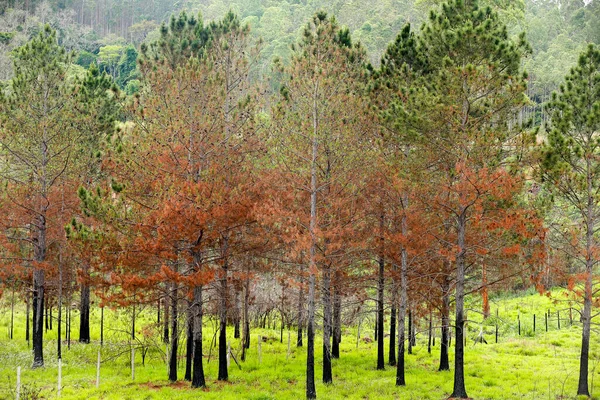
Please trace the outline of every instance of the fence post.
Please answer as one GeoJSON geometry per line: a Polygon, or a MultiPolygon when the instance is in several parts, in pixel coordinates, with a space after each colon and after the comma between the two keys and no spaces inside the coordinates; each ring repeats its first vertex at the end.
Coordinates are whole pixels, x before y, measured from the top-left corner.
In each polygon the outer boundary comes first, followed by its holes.
{"type": "Polygon", "coordinates": [[[495,342],[498,343],[498,324],[496,321],[495,328],[495,342]]]}
{"type": "Polygon", "coordinates": [[[288,331],[288,335],[287,350],[287,354],[286,359],[290,359],[289,358],[291,351],[291,333],[289,329],[288,331]]]}
{"type": "Polygon", "coordinates": [[[131,379],[134,380],[135,380],[135,349],[133,346],[131,349],[131,379]]]}
{"type": "Polygon", "coordinates": [[[260,364],[262,361],[262,353],[261,348],[262,338],[259,334],[258,337],[258,360],[260,364]]]}
{"type": "Polygon", "coordinates": [[[230,365],[230,361],[231,345],[229,341],[227,343],[227,354],[226,358],[227,362],[227,367],[228,369],[230,365]]]}
{"type": "Polygon", "coordinates": [[[60,357],[58,360],[58,377],[57,392],[57,396],[60,397],[61,396],[62,378],[62,360],[60,357]]]}
{"type": "Polygon", "coordinates": [[[16,388],[16,400],[20,400],[20,395],[21,377],[21,366],[17,367],[17,371],[16,388]]]}

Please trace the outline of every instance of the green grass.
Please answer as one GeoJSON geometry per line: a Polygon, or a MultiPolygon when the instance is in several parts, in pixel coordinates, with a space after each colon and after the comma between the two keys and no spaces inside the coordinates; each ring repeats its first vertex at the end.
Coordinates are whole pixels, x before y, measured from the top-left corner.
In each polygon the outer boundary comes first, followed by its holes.
{"type": "MultiPolygon", "coordinates": [[[[130,361],[126,335],[130,314],[122,312],[107,312],[106,326],[114,329],[106,331],[106,343],[102,350],[103,359],[113,358],[102,364],[100,389],[95,388],[96,360],[99,342],[83,345],[72,340],[70,351],[63,345],[63,399],[182,399],[197,397],[208,399],[304,399],[306,348],[292,347],[291,357],[287,358],[287,331],[284,336],[284,343],[279,343],[279,331],[253,329],[251,348],[241,370],[231,361],[229,382],[216,382],[217,371],[216,348],[212,350],[210,362],[208,356],[215,325],[212,321],[205,321],[204,364],[208,387],[201,390],[190,389],[188,382],[182,381],[172,384],[168,382],[163,345],[159,342],[149,352],[143,367],[139,350],[136,355],[135,381],[131,380],[130,361]],[[262,343],[262,363],[257,360],[257,335],[270,337],[267,343],[262,343]]],[[[547,309],[565,309],[565,304],[555,304],[549,299],[532,292],[520,297],[498,298],[492,302],[492,317],[482,324],[477,297],[468,302],[469,333],[465,357],[466,392],[475,399],[575,399],[578,371],[580,327],[577,323],[569,327],[567,304],[560,330],[556,330],[556,320],[551,320],[549,332],[545,332],[544,313],[547,309]],[[473,340],[483,326],[489,345],[474,344],[473,340]],[[499,321],[500,343],[494,344],[495,322],[499,321]],[[521,318],[523,336],[518,336],[516,327],[517,315],[521,318]],[[532,326],[534,312],[538,318],[535,334],[532,326]],[[497,307],[499,318],[495,317],[497,307]]],[[[452,392],[453,372],[438,372],[439,354],[439,340],[431,353],[427,353],[426,333],[420,334],[412,355],[407,355],[406,387],[395,387],[395,368],[387,366],[385,371],[376,371],[376,344],[360,342],[356,346],[356,327],[345,328],[341,349],[341,358],[333,363],[334,382],[330,385],[320,384],[321,351],[320,332],[317,332],[316,357],[317,394],[320,399],[444,399],[452,392]]],[[[22,367],[22,380],[27,390],[40,391],[41,398],[57,398],[56,326],[46,334],[44,352],[46,367],[34,370],[30,369],[32,355],[24,339],[24,310],[18,308],[15,340],[6,339],[10,315],[5,307],[0,315],[0,399],[13,399],[17,365],[22,367]]],[[[600,392],[596,387],[600,382],[598,336],[592,333],[590,379],[593,392],[600,392]]],[[[156,314],[149,310],[137,323],[141,330],[156,314]]],[[[98,338],[98,313],[92,315],[93,338],[98,338]]],[[[180,348],[180,378],[184,373],[184,348],[180,348]]],[[[157,332],[151,329],[147,331],[148,343],[152,342],[157,332]]],[[[361,336],[372,336],[372,329],[363,327],[361,336]]],[[[231,338],[232,347],[237,353],[240,340],[231,338]]],[[[78,321],[78,314],[74,312],[74,326],[78,321]]],[[[78,338],[75,329],[71,337],[78,338]]],[[[292,343],[296,335],[292,331],[292,343]]]]}

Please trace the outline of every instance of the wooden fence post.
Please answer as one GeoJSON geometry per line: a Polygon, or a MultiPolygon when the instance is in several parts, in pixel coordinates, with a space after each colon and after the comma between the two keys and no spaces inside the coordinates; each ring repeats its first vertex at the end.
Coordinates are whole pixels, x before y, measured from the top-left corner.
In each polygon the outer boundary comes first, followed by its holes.
{"type": "Polygon", "coordinates": [[[20,395],[21,377],[21,366],[17,367],[16,389],[16,400],[20,400],[20,395]]]}
{"type": "Polygon", "coordinates": [[[60,357],[58,360],[58,377],[57,392],[57,396],[60,397],[61,396],[62,378],[62,360],[60,357]]]}

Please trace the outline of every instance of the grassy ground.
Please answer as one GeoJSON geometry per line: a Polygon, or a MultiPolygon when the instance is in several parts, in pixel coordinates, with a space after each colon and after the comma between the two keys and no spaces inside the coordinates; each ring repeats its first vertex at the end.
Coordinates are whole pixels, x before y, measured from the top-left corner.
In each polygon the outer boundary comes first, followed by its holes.
{"type": "MultiPolygon", "coordinates": [[[[129,346],[124,338],[130,315],[114,312],[107,315],[106,325],[115,328],[106,333],[107,337],[102,352],[101,380],[99,389],[95,389],[96,361],[99,342],[83,345],[72,340],[70,351],[64,345],[63,358],[62,399],[184,399],[198,397],[209,399],[304,399],[306,348],[292,347],[291,356],[287,358],[287,331],[284,335],[284,343],[279,343],[279,332],[274,330],[252,330],[252,347],[240,371],[232,359],[229,382],[218,382],[216,352],[214,348],[209,361],[208,355],[215,325],[206,321],[205,338],[205,370],[208,387],[200,392],[190,389],[188,382],[182,381],[172,384],[168,382],[164,354],[164,345],[160,344],[149,351],[143,367],[139,350],[136,355],[135,380],[131,378],[129,346]],[[267,336],[269,340],[261,344],[262,360],[258,360],[257,335],[267,336]]],[[[469,337],[466,350],[466,384],[469,395],[475,399],[573,399],[577,384],[580,335],[580,325],[569,326],[569,305],[565,302],[555,303],[545,297],[530,293],[519,297],[505,297],[492,302],[493,316],[482,326],[477,298],[469,302],[469,337]],[[489,344],[473,344],[481,328],[489,344]],[[552,309],[549,331],[545,332],[544,311],[552,309]],[[500,343],[494,344],[495,321],[499,321],[500,343]],[[557,330],[556,310],[561,312],[561,329],[557,330]],[[533,332],[533,313],[537,316],[536,332],[533,332]],[[518,335],[517,318],[521,318],[521,336],[518,335]]],[[[341,358],[333,363],[334,382],[330,385],[316,384],[319,399],[444,399],[452,390],[453,372],[438,372],[439,354],[439,340],[431,353],[427,353],[426,333],[419,334],[413,355],[407,355],[407,387],[395,388],[395,368],[388,366],[385,371],[376,371],[376,344],[359,341],[357,349],[356,326],[345,329],[341,349],[341,358]]],[[[10,315],[5,310],[0,315],[0,399],[13,399],[17,365],[22,367],[23,392],[39,394],[39,398],[57,398],[56,327],[46,335],[45,352],[46,367],[31,371],[32,354],[24,340],[23,310],[19,309],[14,340],[6,339],[10,315]]],[[[592,332],[590,379],[593,393],[599,392],[600,377],[598,335],[592,332]]],[[[320,381],[321,345],[317,332],[316,378],[320,381]]],[[[93,337],[98,337],[98,315],[93,313],[93,337]]],[[[181,350],[179,376],[183,378],[185,359],[181,350]]],[[[362,328],[361,337],[372,336],[372,328],[362,328]]],[[[239,339],[230,338],[235,353],[239,348],[239,339]]],[[[152,343],[152,330],[146,330],[146,343],[152,343]]],[[[155,318],[154,313],[147,312],[146,318],[155,318]]],[[[139,320],[137,325],[141,327],[149,323],[139,320]]],[[[74,313],[74,324],[78,323],[78,314],[74,313]]]]}

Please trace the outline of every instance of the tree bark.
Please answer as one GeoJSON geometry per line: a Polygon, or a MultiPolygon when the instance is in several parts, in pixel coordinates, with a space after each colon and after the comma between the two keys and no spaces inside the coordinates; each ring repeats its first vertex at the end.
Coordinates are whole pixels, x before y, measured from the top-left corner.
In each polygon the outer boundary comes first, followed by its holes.
{"type": "Polygon", "coordinates": [[[220,318],[219,339],[219,357],[218,380],[228,381],[227,352],[227,338],[226,334],[227,322],[227,304],[228,286],[227,282],[228,272],[228,265],[227,252],[228,240],[225,236],[223,239],[223,261],[220,272],[220,299],[219,314],[220,318]]]}
{"type": "Polygon", "coordinates": [[[463,207],[458,217],[457,229],[458,239],[457,237],[458,252],[456,260],[456,303],[455,334],[455,361],[454,382],[453,391],[450,397],[459,398],[468,398],[466,391],[464,377],[464,295],[465,273],[465,255],[466,215],[466,211],[463,207]]]}
{"type": "MultiPolygon", "coordinates": [[[[440,350],[440,360],[439,371],[450,371],[448,351],[449,347],[449,332],[450,310],[450,278],[446,275],[442,287],[442,297],[441,320],[442,325],[441,327],[440,350]]],[[[449,261],[444,261],[445,266],[449,265],[449,261]]]]}
{"type": "Polygon", "coordinates": [[[397,266],[393,264],[394,277],[392,279],[392,300],[391,304],[390,325],[389,357],[388,362],[390,366],[396,366],[396,350],[395,346],[396,332],[397,305],[398,297],[398,290],[395,275],[397,272],[397,266]]]}
{"type": "Polygon", "coordinates": [[[323,313],[323,373],[322,377],[325,384],[332,383],[331,345],[331,337],[332,329],[331,324],[332,318],[331,295],[330,287],[331,279],[331,265],[326,265],[323,270],[322,289],[323,313]]]}
{"type": "Polygon", "coordinates": [[[33,303],[34,312],[33,335],[33,341],[34,359],[32,367],[35,368],[44,366],[43,351],[43,323],[45,276],[44,270],[40,269],[36,269],[34,272],[34,280],[33,303]]]}
{"type": "Polygon", "coordinates": [[[187,327],[186,350],[186,365],[184,377],[184,380],[188,381],[192,381],[192,367],[194,347],[194,319],[192,307],[192,303],[188,302],[187,319],[187,327]]]}
{"type": "Polygon", "coordinates": [[[198,286],[194,288],[194,301],[193,305],[194,313],[194,353],[193,366],[192,387],[197,388],[206,386],[203,365],[202,342],[202,319],[203,315],[202,298],[202,286],[198,286]]]}
{"type": "Polygon", "coordinates": [[[340,291],[341,287],[341,279],[339,271],[336,270],[334,277],[335,277],[333,288],[333,334],[332,353],[332,357],[338,359],[340,358],[340,350],[339,345],[341,342],[341,295],[340,291]]]}
{"type": "Polygon", "coordinates": [[[83,280],[81,285],[80,318],[80,322],[79,343],[90,343],[90,298],[89,275],[89,265],[86,263],[84,263],[83,268],[83,280]]]}
{"type": "MultiPolygon", "coordinates": [[[[171,322],[171,339],[168,377],[169,381],[174,382],[178,379],[177,363],[178,343],[178,286],[177,282],[172,282],[171,285],[170,306],[171,322]]],[[[178,272],[178,261],[174,261],[173,265],[174,273],[178,272]]]]}
{"type": "MultiPolygon", "coordinates": [[[[407,279],[408,267],[408,256],[404,245],[401,249],[400,284],[400,300],[398,316],[398,354],[396,368],[396,386],[406,386],[405,375],[405,321],[408,302],[408,283],[407,279]]],[[[401,225],[402,234],[406,235],[408,229],[406,215],[403,215],[401,225]]],[[[406,203],[406,196],[403,201],[406,203]]]]}
{"type": "Polygon", "coordinates": [[[163,341],[166,345],[170,342],[169,337],[169,322],[170,318],[169,313],[169,301],[171,294],[164,296],[163,301],[164,305],[163,330],[163,341]]]}

